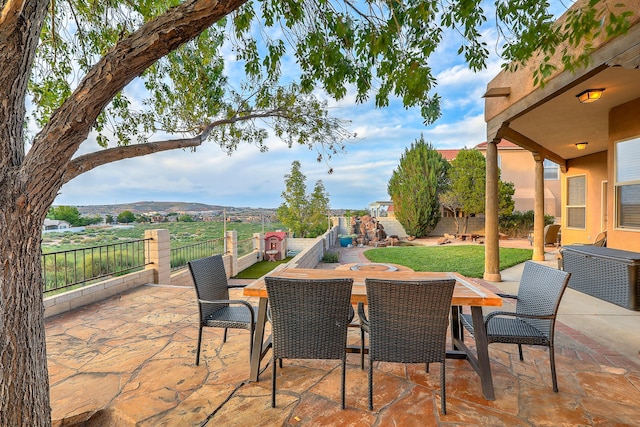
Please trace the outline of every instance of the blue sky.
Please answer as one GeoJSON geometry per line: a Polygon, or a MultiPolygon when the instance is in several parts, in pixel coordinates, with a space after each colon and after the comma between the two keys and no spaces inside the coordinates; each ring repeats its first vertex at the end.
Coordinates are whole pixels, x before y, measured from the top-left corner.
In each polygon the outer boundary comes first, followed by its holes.
{"type": "MultiPolygon", "coordinates": [[[[284,189],[284,175],[290,172],[292,161],[298,160],[306,177],[307,188],[310,193],[316,181],[322,180],[329,195],[331,208],[364,209],[372,202],[390,199],[386,190],[388,182],[406,148],[421,135],[438,149],[472,147],[486,140],[486,129],[483,116],[484,102],[482,96],[488,83],[500,70],[499,60],[493,54],[485,71],[473,73],[455,53],[459,39],[451,33],[429,62],[439,83],[435,91],[442,97],[442,117],[434,124],[425,127],[418,109],[405,110],[399,101],[393,101],[386,109],[375,109],[372,102],[356,104],[351,94],[339,102],[329,100],[332,115],[351,121],[348,129],[357,134],[357,140],[347,145],[346,153],[334,156],[328,164],[316,162],[317,153],[303,146],[289,148],[281,141],[270,139],[268,153],[262,153],[255,146],[243,145],[229,157],[214,143],[205,143],[194,152],[178,150],[125,160],[102,166],[76,178],[62,187],[54,205],[84,205],[126,203],[140,201],[185,201],[227,206],[275,208],[282,203],[281,193],[284,189]],[[327,174],[329,166],[333,168],[333,174],[327,174]]],[[[97,150],[96,142],[91,138],[80,147],[82,152],[97,150]]],[[[486,33],[491,48],[496,30],[488,23],[486,33]]]]}

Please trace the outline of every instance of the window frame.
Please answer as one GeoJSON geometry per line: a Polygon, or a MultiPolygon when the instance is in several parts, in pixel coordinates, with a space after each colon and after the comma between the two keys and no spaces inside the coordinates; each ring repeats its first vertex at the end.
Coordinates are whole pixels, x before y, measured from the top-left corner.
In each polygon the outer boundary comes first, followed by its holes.
{"type": "Polygon", "coordinates": [[[630,142],[635,142],[640,148],[640,135],[629,138],[619,140],[614,142],[614,172],[613,176],[614,180],[613,186],[614,206],[614,228],[617,230],[635,232],[640,232],[640,226],[630,226],[621,224],[621,217],[622,213],[620,196],[620,192],[622,188],[630,186],[636,186],[640,185],[640,169],[632,167],[631,168],[636,176],[631,179],[619,180],[618,144],[630,142]]]}
{"type": "Polygon", "coordinates": [[[565,211],[566,219],[565,224],[568,229],[582,230],[586,230],[587,222],[587,193],[588,195],[587,187],[588,183],[586,174],[577,174],[577,175],[566,176],[566,196],[565,211]],[[584,181],[584,193],[583,197],[584,199],[584,204],[569,204],[570,184],[569,184],[572,179],[576,179],[581,177],[584,181]],[[569,214],[569,209],[576,209],[579,208],[583,210],[583,220],[584,226],[580,227],[574,225],[570,225],[569,221],[571,217],[569,214]]]}

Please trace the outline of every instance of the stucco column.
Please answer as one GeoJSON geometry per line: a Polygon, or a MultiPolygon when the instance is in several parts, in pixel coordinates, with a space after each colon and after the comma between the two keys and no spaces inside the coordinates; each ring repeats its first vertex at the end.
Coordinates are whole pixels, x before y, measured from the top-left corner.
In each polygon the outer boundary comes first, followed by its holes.
{"type": "Polygon", "coordinates": [[[501,281],[501,276],[499,268],[499,245],[498,222],[498,172],[497,149],[497,141],[494,140],[487,143],[486,158],[486,184],[485,217],[485,270],[483,276],[485,280],[496,282],[501,281]]]}
{"type": "Polygon", "coordinates": [[[543,159],[536,154],[538,153],[532,153],[535,161],[535,189],[534,214],[533,254],[532,260],[537,261],[544,261],[544,221],[544,172],[543,159]]]}
{"type": "Polygon", "coordinates": [[[238,247],[237,230],[232,230],[230,231],[226,231],[225,235],[226,241],[226,247],[227,253],[223,255],[231,256],[231,270],[229,274],[230,276],[234,276],[239,272],[238,257],[238,247]]]}
{"type": "Polygon", "coordinates": [[[154,283],[161,284],[171,284],[170,247],[170,235],[168,230],[164,229],[158,229],[156,230],[145,230],[144,239],[151,239],[145,250],[145,260],[151,263],[144,268],[147,269],[154,269],[154,283]]]}
{"type": "Polygon", "coordinates": [[[253,248],[254,246],[254,251],[257,251],[257,260],[262,262],[263,258],[265,249],[264,233],[254,233],[253,236],[254,241],[253,248]]]}

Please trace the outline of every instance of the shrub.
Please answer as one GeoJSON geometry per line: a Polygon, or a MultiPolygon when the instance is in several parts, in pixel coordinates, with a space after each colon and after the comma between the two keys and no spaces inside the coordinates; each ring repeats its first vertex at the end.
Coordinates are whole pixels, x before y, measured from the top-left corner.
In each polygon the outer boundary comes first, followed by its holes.
{"type": "Polygon", "coordinates": [[[338,263],[339,261],[339,253],[337,252],[332,251],[328,251],[324,253],[322,260],[322,262],[327,263],[338,263]]]}
{"type": "MultiPolygon", "coordinates": [[[[534,222],[534,210],[528,210],[530,211],[522,212],[516,211],[508,215],[501,215],[499,218],[499,231],[504,234],[510,237],[527,237],[533,228],[534,222]]],[[[556,219],[550,215],[545,215],[545,225],[553,224],[556,219]]]]}

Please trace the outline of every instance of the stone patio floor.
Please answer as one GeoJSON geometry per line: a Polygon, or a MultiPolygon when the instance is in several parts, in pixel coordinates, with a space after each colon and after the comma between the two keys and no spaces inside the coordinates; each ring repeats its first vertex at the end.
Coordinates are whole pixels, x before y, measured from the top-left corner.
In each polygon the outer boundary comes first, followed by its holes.
{"type": "MultiPolygon", "coordinates": [[[[264,371],[256,383],[249,382],[249,336],[247,331],[230,330],[227,342],[222,345],[222,329],[204,328],[200,367],[195,365],[197,330],[197,307],[193,288],[161,285],[145,285],[109,299],[46,320],[46,330],[53,425],[61,426],[372,426],[640,426],[640,364],[559,321],[557,326],[556,349],[559,393],[552,392],[548,354],[546,348],[524,347],[524,362],[519,361],[516,345],[493,344],[489,347],[496,398],[493,402],[482,397],[479,379],[468,363],[462,360],[446,360],[447,415],[440,414],[439,368],[425,374],[423,365],[381,363],[374,365],[374,411],[367,409],[367,370],[360,370],[358,354],[348,354],[346,377],[346,410],[340,409],[340,370],[338,361],[284,360],[284,368],[278,371],[277,408],[270,408],[271,367],[267,357],[262,364],[264,371]]],[[[350,328],[349,343],[359,343],[359,329],[350,328]]],[[[231,290],[233,298],[243,298],[241,288],[231,290]]]]}

